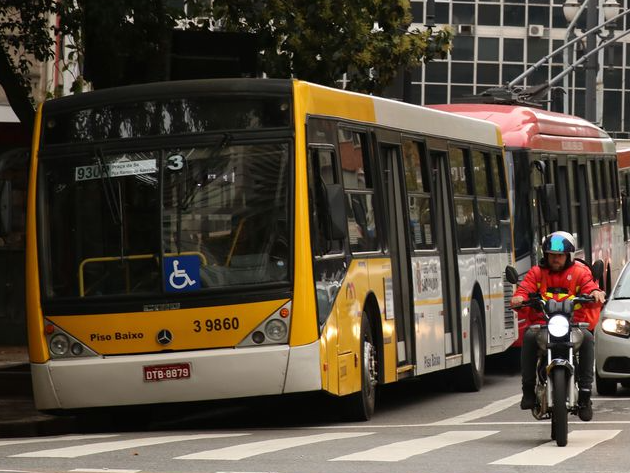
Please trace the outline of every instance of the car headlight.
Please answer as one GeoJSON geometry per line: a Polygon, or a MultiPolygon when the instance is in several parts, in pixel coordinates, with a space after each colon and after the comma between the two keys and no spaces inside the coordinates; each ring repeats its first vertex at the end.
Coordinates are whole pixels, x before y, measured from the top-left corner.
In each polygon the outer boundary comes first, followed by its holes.
{"type": "Polygon", "coordinates": [[[601,327],[604,332],[611,335],[629,338],[630,336],[630,322],[626,320],[621,319],[609,318],[604,318],[602,321],[601,327]]]}
{"type": "Polygon", "coordinates": [[[569,322],[567,318],[563,316],[558,315],[551,317],[548,323],[548,329],[550,334],[555,337],[562,337],[567,335],[569,331],[569,322]]]}

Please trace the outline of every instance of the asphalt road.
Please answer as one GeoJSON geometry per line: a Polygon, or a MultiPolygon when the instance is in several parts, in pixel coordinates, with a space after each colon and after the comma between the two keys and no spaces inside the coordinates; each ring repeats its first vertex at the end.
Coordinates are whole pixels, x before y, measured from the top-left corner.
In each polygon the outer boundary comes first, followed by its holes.
{"type": "Polygon", "coordinates": [[[451,389],[449,377],[431,376],[387,387],[380,392],[376,414],[370,422],[350,424],[337,421],[337,414],[329,398],[312,395],[257,399],[246,401],[193,406],[190,410],[163,409],[152,413],[147,424],[133,423],[130,411],[120,416],[116,425],[112,416],[85,422],[77,432],[63,436],[0,440],[0,472],[97,472],[120,473],[150,472],[347,473],[395,473],[548,472],[551,466],[555,472],[626,472],[630,459],[630,391],[621,389],[615,398],[594,397],[594,421],[586,423],[571,417],[569,445],[561,449],[549,440],[549,422],[538,422],[529,413],[518,409],[520,378],[517,372],[490,366],[484,388],[478,393],[461,393],[451,389]]]}

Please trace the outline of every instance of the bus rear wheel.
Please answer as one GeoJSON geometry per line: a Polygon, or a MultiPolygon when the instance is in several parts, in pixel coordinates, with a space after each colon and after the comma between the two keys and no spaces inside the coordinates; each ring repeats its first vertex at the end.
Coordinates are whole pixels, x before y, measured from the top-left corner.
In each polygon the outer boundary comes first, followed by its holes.
{"type": "Polygon", "coordinates": [[[361,375],[361,390],[348,396],[346,400],[346,413],[349,420],[358,421],[366,421],[370,419],[374,413],[376,397],[376,388],[378,381],[378,365],[377,367],[378,354],[370,324],[367,314],[364,312],[362,316],[361,329],[360,365],[361,375]]]}
{"type": "Polygon", "coordinates": [[[461,391],[470,392],[476,392],[480,390],[483,385],[484,380],[486,348],[485,345],[485,337],[480,309],[477,300],[473,299],[471,302],[470,313],[470,328],[469,332],[470,354],[471,359],[470,364],[463,365],[460,369],[458,386],[461,391]]]}

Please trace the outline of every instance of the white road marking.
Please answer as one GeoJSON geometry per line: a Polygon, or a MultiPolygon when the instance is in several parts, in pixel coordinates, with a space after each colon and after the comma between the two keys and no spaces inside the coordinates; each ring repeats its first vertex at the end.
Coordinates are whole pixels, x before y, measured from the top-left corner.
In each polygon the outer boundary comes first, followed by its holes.
{"type": "Polygon", "coordinates": [[[239,433],[237,434],[202,434],[173,436],[153,437],[88,444],[84,444],[71,447],[45,450],[24,453],[10,456],[13,457],[58,458],[75,458],[94,454],[114,451],[133,448],[157,445],[168,443],[194,440],[198,440],[241,436],[250,434],[239,433]]]}
{"type": "MultiPolygon", "coordinates": [[[[300,430],[314,430],[347,429],[359,430],[364,429],[385,429],[412,428],[435,427],[436,423],[418,423],[416,424],[369,424],[364,426],[356,425],[337,425],[304,427],[300,430]]],[[[539,426],[542,424],[549,424],[549,421],[490,421],[486,422],[468,422],[464,424],[456,424],[454,425],[477,426],[481,426],[488,427],[506,425],[533,426],[539,426]]],[[[621,421],[609,420],[607,421],[589,421],[589,425],[600,424],[630,424],[630,421],[621,421]]],[[[569,424],[584,425],[584,421],[570,421],[569,424]]],[[[454,424],[445,424],[448,426],[454,424]]]]}
{"type": "Polygon", "coordinates": [[[254,456],[300,446],[327,441],[359,437],[373,434],[373,432],[364,432],[362,433],[331,433],[275,439],[248,443],[217,449],[204,451],[178,457],[174,459],[197,460],[239,460],[254,456]]]}
{"type": "Polygon", "coordinates": [[[101,468],[99,469],[82,468],[83,469],[78,469],[68,470],[71,472],[94,473],[137,473],[143,470],[120,469],[101,468]]]}
{"type": "Polygon", "coordinates": [[[433,426],[446,425],[460,425],[479,418],[489,416],[509,408],[520,401],[522,395],[518,394],[504,399],[493,402],[484,407],[468,412],[464,414],[429,424],[427,424],[433,426]]]}
{"type": "Polygon", "coordinates": [[[12,440],[0,440],[0,447],[5,446],[12,445],[25,444],[47,442],[68,441],[81,440],[85,440],[116,437],[118,434],[103,434],[101,435],[74,435],[62,436],[39,438],[18,439],[12,440]]]}
{"type": "Polygon", "coordinates": [[[0,473],[39,473],[31,470],[8,470],[0,469],[0,473]]]}
{"type": "Polygon", "coordinates": [[[532,449],[492,462],[491,464],[506,465],[552,466],[571,458],[587,450],[604,441],[614,438],[622,430],[581,430],[568,433],[568,445],[559,449],[555,441],[548,442],[532,449]]]}
{"type": "Polygon", "coordinates": [[[371,461],[394,462],[406,459],[410,457],[426,453],[434,450],[452,445],[483,438],[497,433],[500,431],[451,431],[437,435],[393,443],[363,451],[331,459],[330,461],[371,461]]]}
{"type": "MultiPolygon", "coordinates": [[[[406,428],[417,428],[437,426],[456,426],[463,425],[478,426],[525,425],[535,426],[550,421],[502,421],[472,422],[472,420],[491,415],[506,409],[519,402],[521,395],[519,394],[492,403],[487,406],[458,416],[431,423],[397,424],[344,424],[325,426],[318,426],[306,427],[306,429],[314,430],[329,429],[371,429],[406,428]]],[[[610,397],[596,397],[591,399],[593,402],[616,401],[621,401],[630,400],[630,398],[610,397]]],[[[600,421],[594,420],[589,422],[590,425],[599,424],[630,424],[630,420],[626,421],[612,420],[600,421]]],[[[583,425],[583,421],[569,421],[569,424],[583,425]]],[[[525,416],[531,418],[528,412],[523,411],[525,416]]]]}

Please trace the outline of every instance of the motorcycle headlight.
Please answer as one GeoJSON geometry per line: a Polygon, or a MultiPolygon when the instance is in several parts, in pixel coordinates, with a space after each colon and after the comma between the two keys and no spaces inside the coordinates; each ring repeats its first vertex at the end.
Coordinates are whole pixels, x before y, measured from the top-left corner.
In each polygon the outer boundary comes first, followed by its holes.
{"type": "Polygon", "coordinates": [[[602,320],[601,328],[604,332],[608,334],[617,336],[626,337],[630,337],[630,322],[620,319],[606,318],[602,320]]]}
{"type": "Polygon", "coordinates": [[[551,317],[548,323],[548,329],[550,334],[555,337],[562,337],[567,335],[569,331],[569,322],[567,318],[563,316],[556,315],[556,316],[551,317]]]}

